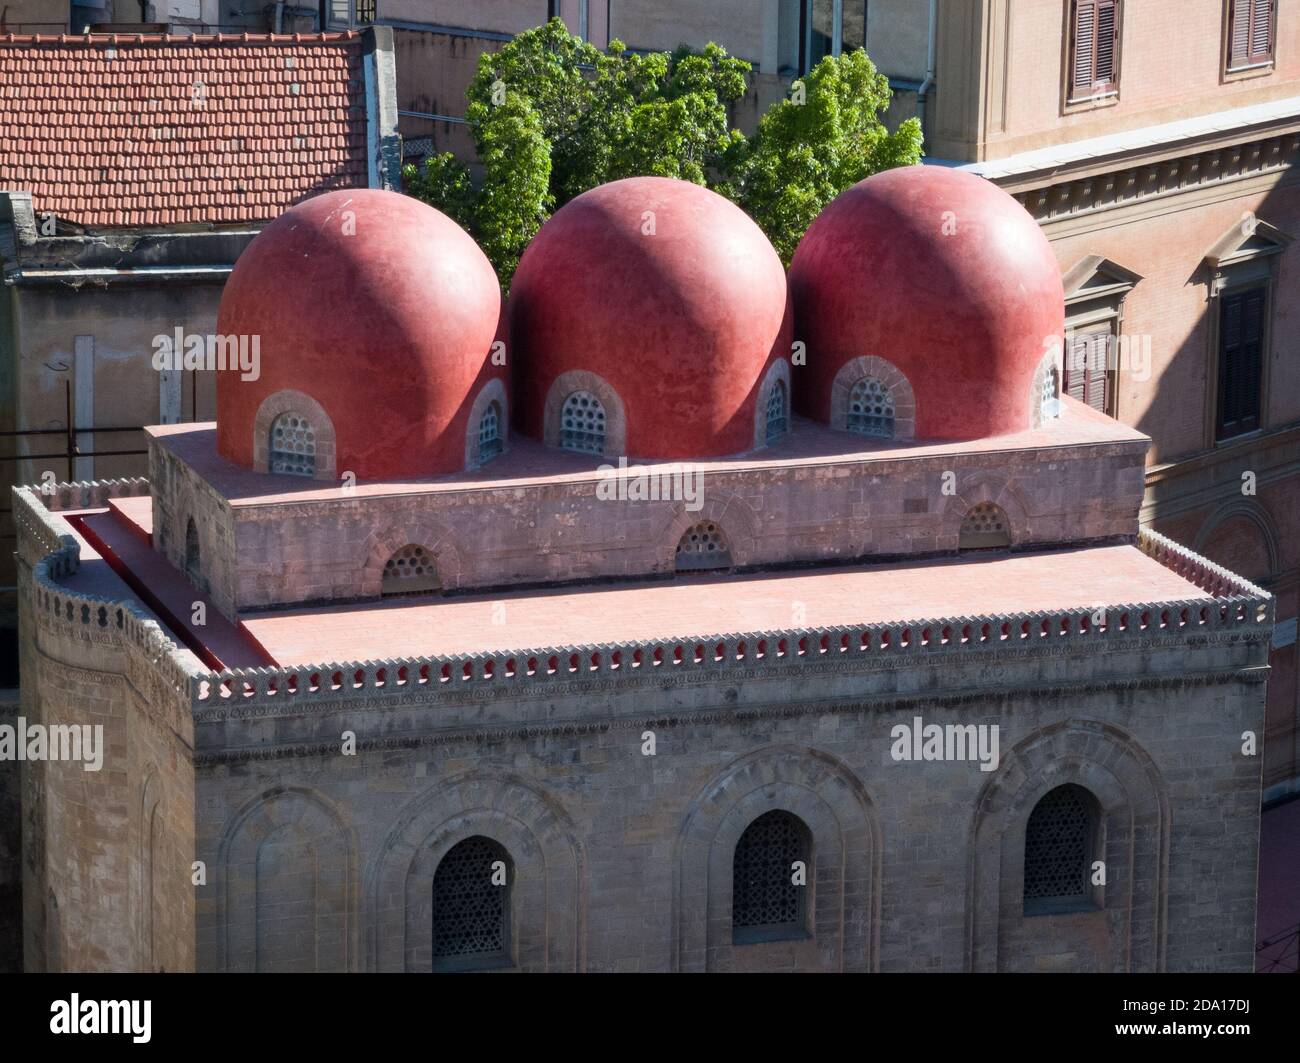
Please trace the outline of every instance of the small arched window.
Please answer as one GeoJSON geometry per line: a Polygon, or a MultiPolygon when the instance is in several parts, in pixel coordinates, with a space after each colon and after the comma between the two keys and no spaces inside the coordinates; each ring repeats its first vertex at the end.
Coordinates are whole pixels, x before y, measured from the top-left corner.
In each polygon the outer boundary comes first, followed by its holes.
{"type": "Polygon", "coordinates": [[[891,389],[876,377],[862,377],[850,388],[846,426],[848,431],[865,436],[888,439],[893,438],[895,429],[895,403],[891,389]]]}
{"type": "Polygon", "coordinates": [[[200,545],[195,520],[191,517],[187,523],[185,537],[185,572],[190,581],[197,584],[201,575],[201,560],[200,545]]]}
{"type": "Polygon", "coordinates": [[[501,454],[503,445],[503,433],[501,409],[497,401],[492,401],[487,406],[480,419],[478,431],[478,461],[481,465],[501,454]]]}
{"type": "Polygon", "coordinates": [[[688,528],[681,538],[676,548],[676,571],[694,571],[729,568],[732,562],[727,541],[720,527],[714,521],[701,521],[688,528]]]}
{"type": "Polygon", "coordinates": [[[784,436],[788,429],[788,410],[787,391],[784,381],[775,380],[768,393],[766,408],[765,442],[770,445],[784,436]]]}
{"type": "Polygon", "coordinates": [[[1007,547],[1011,545],[1009,522],[1004,511],[994,503],[984,502],[972,507],[964,516],[959,533],[959,550],[1007,547]]]}
{"type": "Polygon", "coordinates": [[[307,418],[294,412],[286,412],[275,417],[270,426],[269,469],[272,473],[302,476],[310,478],[315,477],[316,447],[315,432],[307,418]]]}
{"type": "Polygon", "coordinates": [[[570,394],[562,403],[559,441],[561,448],[584,453],[603,454],[605,446],[606,414],[600,400],[592,393],[580,390],[570,394]]]}
{"type": "Polygon", "coordinates": [[[508,963],[510,958],[510,895],[514,874],[510,856],[498,842],[483,836],[473,836],[453,846],[442,859],[434,875],[432,887],[432,949],[435,967],[459,967],[508,963]]]}
{"type": "Polygon", "coordinates": [[[1044,914],[1088,909],[1096,906],[1091,877],[1100,816],[1096,800],[1090,792],[1080,786],[1069,784],[1054,788],[1041,798],[1030,815],[1026,829],[1024,859],[1024,914],[1044,914]]]}
{"type": "Polygon", "coordinates": [[[1060,411],[1059,388],[1059,370],[1053,365],[1048,367],[1043,376],[1042,391],[1040,399],[1040,420],[1045,421],[1059,417],[1060,411]]]}
{"type": "Polygon", "coordinates": [[[381,583],[381,596],[391,597],[429,593],[440,589],[440,581],[435,561],[421,545],[409,544],[396,551],[386,562],[381,583]]]}
{"type": "Polygon", "coordinates": [[[810,880],[810,832],[798,817],[782,809],[763,814],[750,823],[737,843],[733,860],[733,887],[732,910],[733,942],[737,943],[802,937],[807,936],[807,896],[810,880]]]}

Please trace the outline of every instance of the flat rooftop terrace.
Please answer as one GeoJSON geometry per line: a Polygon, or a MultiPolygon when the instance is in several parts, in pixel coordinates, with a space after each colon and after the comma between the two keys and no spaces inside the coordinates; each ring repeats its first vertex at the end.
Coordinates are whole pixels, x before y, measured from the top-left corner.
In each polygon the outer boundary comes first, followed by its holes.
{"type": "Polygon", "coordinates": [[[562,646],[682,639],[727,633],[770,632],[806,628],[1202,599],[1212,596],[1133,546],[1120,545],[1022,554],[990,554],[892,564],[772,573],[679,577],[670,582],[644,582],[453,597],[409,598],[244,615],[242,627],[281,666],[406,657],[512,651],[562,646]]]}

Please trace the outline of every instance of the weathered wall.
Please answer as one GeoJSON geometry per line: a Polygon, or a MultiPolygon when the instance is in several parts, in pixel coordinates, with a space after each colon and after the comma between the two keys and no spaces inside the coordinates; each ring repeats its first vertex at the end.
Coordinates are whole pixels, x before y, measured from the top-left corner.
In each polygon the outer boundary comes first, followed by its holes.
{"type": "Polygon", "coordinates": [[[80,762],[23,762],[24,966],[26,970],[192,970],[194,966],[192,864],[194,831],[192,730],[184,672],[199,662],[172,648],[155,623],[131,604],[62,591],[53,579],[68,577],[77,565],[65,547],[58,562],[40,560],[58,547],[60,527],[39,502],[31,505],[17,503],[20,548],[21,645],[24,658],[23,712],[30,723],[102,726],[104,758],[100,771],[87,771],[80,762]]]}
{"type": "Polygon", "coordinates": [[[1241,733],[1263,723],[1262,643],[1221,632],[1194,646],[1160,632],[1109,647],[992,648],[929,662],[922,651],[883,662],[795,660],[786,666],[702,667],[685,674],[470,683],[453,688],[305,699],[302,711],[267,698],[241,699],[237,718],[220,699],[197,707],[198,853],[216,869],[211,890],[199,892],[199,969],[428,970],[428,899],[438,858],[462,838],[484,833],[506,847],[518,872],[513,889],[514,963],[524,970],[1250,970],[1253,958],[1259,760],[1240,755],[1241,733]],[[1107,818],[1105,909],[1094,916],[1024,916],[1020,907],[1024,826],[1039,795],[1071,780],[1095,792],[1107,818]],[[729,935],[731,854],[740,831],[760,813],[779,807],[795,812],[813,831],[812,939],[733,946],[729,935]],[[920,715],[927,723],[999,724],[1002,767],[985,774],[973,763],[897,763],[889,755],[891,727],[920,715]],[[315,869],[286,898],[257,872],[279,858],[258,848],[265,837],[313,855],[315,869]],[[313,955],[278,951],[277,919],[307,904],[322,947],[313,955]],[[357,734],[358,755],[341,755],[342,731],[357,734]],[[641,754],[647,730],[656,735],[656,756],[641,754]]]}
{"type": "Polygon", "coordinates": [[[184,531],[192,515],[201,533],[206,578],[223,613],[302,601],[378,597],[384,563],[401,547],[416,542],[435,558],[444,589],[672,573],[676,544],[691,525],[709,519],[723,528],[736,567],[921,554],[956,550],[961,519],[974,504],[994,500],[1007,513],[1015,546],[1132,537],[1145,440],[1134,438],[1021,450],[963,450],[870,459],[705,470],[703,508],[689,512],[680,500],[611,504],[596,494],[597,478],[591,475],[525,480],[507,490],[472,483],[459,491],[444,484],[423,492],[343,493],[325,501],[280,501],[234,509],[165,442],[151,438],[154,526],[166,556],[183,569],[184,531]],[[942,492],[944,472],[953,471],[955,494],[942,492]]]}

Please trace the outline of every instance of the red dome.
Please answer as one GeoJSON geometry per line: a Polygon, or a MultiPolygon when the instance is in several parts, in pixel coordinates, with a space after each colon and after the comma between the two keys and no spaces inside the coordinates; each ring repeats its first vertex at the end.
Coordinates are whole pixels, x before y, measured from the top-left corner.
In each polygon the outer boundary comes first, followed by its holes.
{"type": "MultiPolygon", "coordinates": [[[[340,476],[350,470],[360,479],[415,477],[457,472],[466,465],[466,431],[474,398],[493,376],[504,376],[505,368],[491,366],[490,353],[500,314],[500,288],[490,263],[468,234],[440,212],[412,198],[382,190],[346,190],[316,196],[283,213],[247,246],[225,286],[217,318],[220,335],[260,337],[260,377],[250,382],[227,370],[217,374],[218,450],[224,457],[247,466],[255,465],[255,447],[269,429],[267,416],[284,408],[307,413],[292,396],[265,401],[285,389],[304,394],[321,407],[332,425],[335,453],[317,455],[340,476]]],[[[315,429],[318,441],[329,439],[327,426],[315,429]]]]}
{"type": "Polygon", "coordinates": [[[867,355],[887,360],[909,380],[915,399],[915,437],[938,439],[976,439],[1030,428],[1033,379],[1053,336],[1058,346],[1063,332],[1063,291],[1056,257],[1038,225],[1012,197],[987,180],[961,171],[935,166],[911,166],[876,174],[842,193],[817,218],[798,246],[789,275],[796,316],[796,337],[807,344],[808,368],[795,370],[796,406],[806,415],[830,423],[835,377],[846,363],[867,355]]]}
{"type": "Polygon", "coordinates": [[[597,375],[616,393],[626,420],[625,455],[672,459],[728,455],[754,448],[755,409],[768,364],[788,354],[793,331],[783,266],[764,234],[737,206],[710,190],[681,180],[643,176],[605,184],[574,198],[545,224],[524,255],[513,280],[509,305],[520,428],[538,438],[547,438],[547,401],[559,376],[574,370],[597,375]]]}

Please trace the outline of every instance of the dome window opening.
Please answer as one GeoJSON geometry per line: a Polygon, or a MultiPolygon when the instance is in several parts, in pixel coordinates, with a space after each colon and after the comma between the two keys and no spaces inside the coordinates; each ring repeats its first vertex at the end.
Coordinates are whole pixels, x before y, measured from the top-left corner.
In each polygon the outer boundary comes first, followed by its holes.
{"type": "Polygon", "coordinates": [[[711,521],[702,521],[690,527],[682,536],[676,548],[676,569],[680,572],[726,569],[731,567],[731,556],[725,537],[717,524],[711,521]]]}
{"type": "Polygon", "coordinates": [[[596,396],[586,391],[577,391],[567,397],[562,405],[559,443],[562,449],[583,453],[603,455],[605,446],[606,416],[603,406],[596,396]]]}
{"type": "Polygon", "coordinates": [[[975,549],[1005,548],[1011,545],[1009,522],[1004,511],[994,503],[985,502],[972,507],[963,518],[959,534],[959,550],[975,549]]]}
{"type": "Polygon", "coordinates": [[[436,565],[423,546],[408,544],[393,554],[385,564],[381,586],[381,597],[397,597],[424,594],[439,590],[441,586],[436,565]]]}
{"type": "Polygon", "coordinates": [[[766,409],[765,443],[770,445],[782,438],[788,430],[788,408],[786,388],[783,381],[778,380],[773,385],[768,394],[766,409]]]}
{"type": "Polygon", "coordinates": [[[316,456],[316,444],[315,433],[309,421],[301,415],[290,412],[275,417],[270,428],[270,451],[269,470],[274,473],[313,478],[315,474],[316,456]]]}
{"type": "Polygon", "coordinates": [[[480,420],[478,432],[478,460],[480,464],[488,462],[502,453],[503,447],[500,406],[495,402],[489,403],[480,420]]]}
{"type": "Polygon", "coordinates": [[[1059,383],[1059,372],[1055,366],[1050,366],[1044,374],[1040,402],[1040,416],[1042,421],[1058,418],[1060,414],[1059,383]]]}
{"type": "Polygon", "coordinates": [[[879,380],[873,377],[866,377],[857,381],[850,390],[846,426],[847,430],[856,434],[877,438],[893,439],[895,429],[895,404],[891,390],[879,380]]]}

